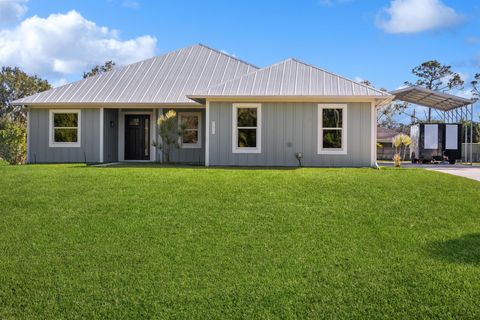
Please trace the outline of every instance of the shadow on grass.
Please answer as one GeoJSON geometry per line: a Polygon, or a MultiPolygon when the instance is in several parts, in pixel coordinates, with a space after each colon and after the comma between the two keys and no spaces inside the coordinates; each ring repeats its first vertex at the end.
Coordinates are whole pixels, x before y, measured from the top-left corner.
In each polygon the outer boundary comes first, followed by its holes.
{"type": "Polygon", "coordinates": [[[451,262],[462,264],[471,264],[480,266],[480,233],[474,233],[472,234],[467,234],[461,237],[449,240],[432,242],[428,247],[430,253],[434,258],[451,262]]]}
{"type": "MultiPolygon", "coordinates": [[[[130,163],[115,163],[104,165],[90,164],[83,168],[89,167],[99,168],[104,169],[111,169],[134,168],[157,168],[161,169],[176,168],[193,169],[206,170],[204,169],[213,170],[296,170],[301,168],[299,167],[267,167],[269,166],[261,167],[227,166],[214,166],[206,167],[201,164],[177,164],[173,163],[169,164],[132,162],[130,163]]],[[[77,166],[76,168],[82,168],[77,166]]]]}

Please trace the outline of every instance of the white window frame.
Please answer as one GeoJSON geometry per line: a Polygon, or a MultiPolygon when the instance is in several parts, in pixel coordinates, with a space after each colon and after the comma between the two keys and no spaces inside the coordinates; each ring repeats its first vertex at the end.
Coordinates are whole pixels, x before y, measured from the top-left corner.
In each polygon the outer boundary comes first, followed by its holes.
{"type": "MultiPolygon", "coordinates": [[[[181,148],[186,149],[197,149],[202,147],[202,141],[201,137],[202,133],[202,117],[201,112],[178,112],[178,123],[179,129],[182,122],[182,117],[185,116],[197,116],[198,118],[198,127],[196,130],[198,131],[198,139],[197,143],[183,143],[182,138],[183,137],[178,137],[178,142],[181,148]]],[[[191,129],[191,130],[195,130],[196,129],[191,129]]]]}
{"type": "Polygon", "coordinates": [[[347,155],[347,150],[348,143],[347,139],[348,135],[348,125],[347,121],[348,117],[348,111],[347,104],[318,104],[318,147],[318,154],[347,155]],[[342,132],[342,148],[335,149],[331,148],[323,148],[323,130],[337,130],[340,128],[323,128],[323,109],[342,109],[342,126],[341,130],[342,132]]]}
{"type": "Polygon", "coordinates": [[[262,105],[258,103],[234,103],[232,106],[232,153],[261,153],[262,129],[262,114],[261,109],[262,105]],[[240,127],[243,129],[257,129],[256,136],[257,140],[256,143],[256,147],[237,147],[238,139],[238,122],[237,124],[238,109],[242,108],[257,108],[257,127],[240,127]]]}
{"type": "MultiPolygon", "coordinates": [[[[49,147],[53,147],[56,148],[61,147],[76,148],[81,147],[81,109],[49,109],[49,147]],[[76,130],[77,128],[77,142],[55,142],[54,135],[54,114],[63,114],[65,113],[73,113],[77,114],[77,118],[78,120],[76,130]]],[[[76,127],[69,127],[66,129],[72,129],[76,127]]]]}

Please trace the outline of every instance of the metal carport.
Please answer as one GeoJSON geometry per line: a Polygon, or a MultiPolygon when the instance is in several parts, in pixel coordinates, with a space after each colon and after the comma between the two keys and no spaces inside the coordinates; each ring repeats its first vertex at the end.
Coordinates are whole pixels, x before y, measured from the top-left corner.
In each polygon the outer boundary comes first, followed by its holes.
{"type": "MultiPolygon", "coordinates": [[[[474,101],[469,99],[454,95],[432,90],[417,86],[412,86],[389,92],[396,97],[394,99],[434,109],[438,116],[446,123],[454,122],[459,123],[463,121],[470,121],[470,154],[468,154],[466,149],[464,162],[472,161],[473,157],[472,153],[473,137],[473,127],[474,101]]],[[[465,124],[465,146],[468,146],[468,128],[465,124]]]]}

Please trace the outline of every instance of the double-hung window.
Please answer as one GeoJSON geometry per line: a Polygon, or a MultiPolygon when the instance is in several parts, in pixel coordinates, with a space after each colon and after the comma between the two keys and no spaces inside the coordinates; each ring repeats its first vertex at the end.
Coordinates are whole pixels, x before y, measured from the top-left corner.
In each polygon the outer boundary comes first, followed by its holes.
{"type": "Polygon", "coordinates": [[[80,110],[55,110],[51,109],[50,112],[49,139],[49,147],[80,147],[81,129],[81,114],[80,110]]]}
{"type": "Polygon", "coordinates": [[[318,154],[347,154],[347,105],[343,104],[319,104],[318,109],[318,154]]]}
{"type": "Polygon", "coordinates": [[[232,138],[232,153],[261,153],[261,104],[234,104],[233,107],[232,129],[233,127],[232,138]]]}
{"type": "Polygon", "coordinates": [[[179,112],[178,120],[179,124],[182,128],[183,134],[179,139],[179,143],[182,148],[201,148],[201,112],[179,112]]]}

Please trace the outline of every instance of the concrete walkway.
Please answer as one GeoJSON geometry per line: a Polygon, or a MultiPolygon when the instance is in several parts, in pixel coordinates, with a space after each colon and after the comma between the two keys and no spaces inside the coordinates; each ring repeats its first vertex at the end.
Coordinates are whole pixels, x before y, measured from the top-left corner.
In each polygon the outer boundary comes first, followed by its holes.
{"type": "Polygon", "coordinates": [[[461,167],[455,166],[451,166],[453,167],[443,168],[427,168],[425,169],[429,170],[445,173],[459,176],[475,180],[480,181],[480,167],[467,167],[465,166],[461,167]]]}
{"type": "MultiPolygon", "coordinates": [[[[418,168],[450,174],[459,176],[475,180],[480,181],[480,166],[474,166],[457,164],[453,165],[445,164],[432,165],[428,164],[421,164],[403,163],[401,167],[408,168],[418,168]]],[[[393,163],[379,163],[380,166],[393,166],[393,163]]]]}

